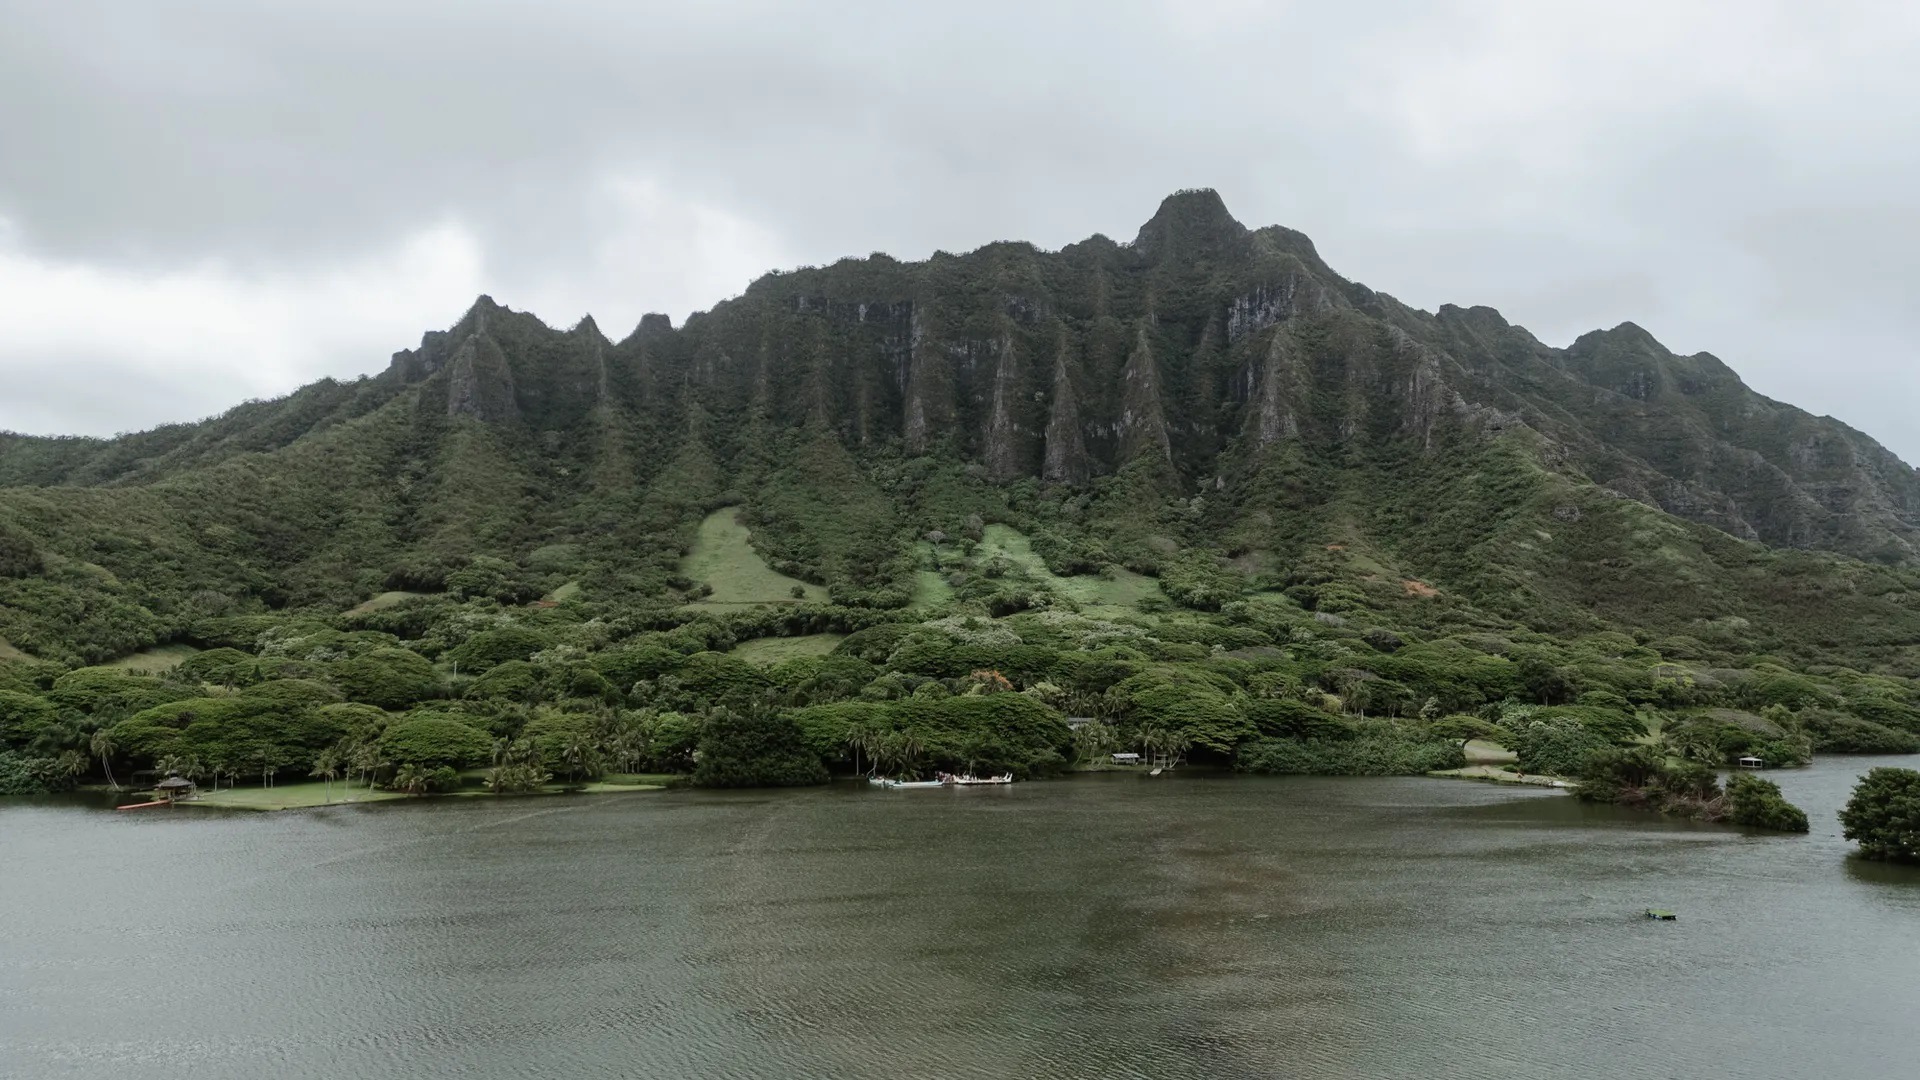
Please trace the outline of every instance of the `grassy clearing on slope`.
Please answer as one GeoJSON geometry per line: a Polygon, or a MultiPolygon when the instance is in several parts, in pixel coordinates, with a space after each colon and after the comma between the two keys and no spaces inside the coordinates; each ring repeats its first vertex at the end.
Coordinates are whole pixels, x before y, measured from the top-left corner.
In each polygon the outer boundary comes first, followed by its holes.
{"type": "Polygon", "coordinates": [[[578,581],[570,581],[556,588],[546,599],[558,603],[565,602],[580,595],[582,587],[578,581]]]}
{"type": "Polygon", "coordinates": [[[1493,742],[1475,739],[1467,742],[1464,748],[1465,757],[1470,765],[1497,765],[1510,764],[1517,761],[1517,754],[1493,742]]]}
{"type": "Polygon", "coordinates": [[[771,637],[755,639],[738,644],[732,651],[735,655],[752,663],[769,666],[793,658],[825,655],[833,650],[846,635],[835,633],[822,633],[793,637],[771,637]]]}
{"type": "Polygon", "coordinates": [[[1119,568],[1112,579],[1089,575],[1063,577],[1053,573],[1038,554],[1033,551],[1029,538],[1019,531],[1003,524],[996,523],[986,527],[975,558],[983,561],[999,556],[1027,570],[1035,579],[1087,608],[1135,611],[1142,600],[1163,596],[1155,579],[1119,568]]]}
{"type": "Polygon", "coordinates": [[[937,607],[950,603],[954,597],[954,591],[943,575],[936,571],[928,570],[920,570],[915,572],[913,595],[914,604],[925,607],[937,607]]]}
{"type": "Polygon", "coordinates": [[[681,572],[690,579],[710,585],[714,592],[694,606],[718,606],[764,603],[796,603],[793,587],[800,586],[807,601],[825,602],[827,590],[775,572],[749,544],[749,530],[737,520],[737,509],[729,507],[710,514],[701,523],[691,553],[682,561],[681,572]]]}
{"type": "Polygon", "coordinates": [[[0,661],[19,661],[24,662],[33,660],[29,655],[14,647],[4,640],[0,640],[0,661]]]}
{"type": "Polygon", "coordinates": [[[408,599],[428,595],[423,593],[404,591],[388,591],[377,595],[350,610],[349,614],[365,613],[394,606],[408,599]]]}
{"type": "Polygon", "coordinates": [[[146,649],[98,666],[134,673],[156,674],[172,670],[187,659],[202,651],[196,647],[184,644],[173,644],[146,649]]]}
{"type": "Polygon", "coordinates": [[[1135,610],[1143,600],[1164,598],[1156,579],[1120,568],[1114,571],[1114,577],[1110,579],[1092,576],[1080,576],[1055,579],[1063,590],[1076,601],[1092,609],[1105,608],[1135,610]]]}
{"type": "MultiPolygon", "coordinates": [[[[925,568],[915,571],[913,587],[913,601],[915,605],[925,607],[939,607],[951,602],[954,597],[954,591],[940,571],[925,568]]],[[[915,543],[916,557],[922,567],[936,566],[937,556],[933,545],[923,540],[915,543]]]]}

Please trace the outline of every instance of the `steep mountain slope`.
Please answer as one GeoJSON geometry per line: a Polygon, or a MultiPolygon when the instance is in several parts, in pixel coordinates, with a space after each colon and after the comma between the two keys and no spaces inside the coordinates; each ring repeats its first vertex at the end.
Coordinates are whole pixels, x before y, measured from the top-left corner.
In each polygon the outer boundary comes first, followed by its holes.
{"type": "Polygon", "coordinates": [[[561,332],[483,297],[456,323],[355,384],[326,382],[207,421],[111,440],[0,438],[0,637],[48,657],[98,659],[194,631],[195,619],[292,606],[338,610],[389,586],[435,591],[477,558],[498,559],[540,589],[578,579],[590,604],[678,604],[677,563],[704,511],[737,502],[775,569],[827,586],[837,604],[885,608],[908,603],[925,532],[960,535],[975,517],[1025,528],[1058,573],[1118,566],[1157,576],[1174,600],[1201,608],[1273,590],[1321,612],[1395,609],[1399,619],[1589,631],[1613,626],[1854,663],[1910,664],[1920,629],[1910,601],[1920,543],[1920,476],[1862,433],[1756,395],[1713,356],[1676,357],[1631,323],[1553,350],[1485,307],[1421,312],[1334,274],[1298,232],[1241,227],[1211,190],[1171,195],[1129,245],[1098,236],[1051,254],[1014,242],[908,264],[881,255],[769,276],[678,330],[656,315],[615,343],[590,320],[561,332]]]}

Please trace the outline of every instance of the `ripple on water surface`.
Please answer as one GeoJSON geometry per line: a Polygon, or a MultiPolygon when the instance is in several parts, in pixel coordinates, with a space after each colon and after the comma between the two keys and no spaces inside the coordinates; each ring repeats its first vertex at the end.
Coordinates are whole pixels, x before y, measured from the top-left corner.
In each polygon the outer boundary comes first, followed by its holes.
{"type": "Polygon", "coordinates": [[[875,792],[866,789],[429,803],[276,815],[110,814],[57,803],[0,803],[0,1076],[95,1077],[125,1070],[204,1077],[1196,1077],[1909,1077],[1913,1005],[1920,997],[1920,873],[1849,861],[1832,816],[1868,760],[1826,759],[1780,781],[1817,823],[1811,837],[1756,836],[1579,804],[1558,794],[1440,781],[1101,776],[988,791],[875,792]],[[1651,924],[1638,915],[1649,904],[1680,910],[1680,922],[1651,924]]]}

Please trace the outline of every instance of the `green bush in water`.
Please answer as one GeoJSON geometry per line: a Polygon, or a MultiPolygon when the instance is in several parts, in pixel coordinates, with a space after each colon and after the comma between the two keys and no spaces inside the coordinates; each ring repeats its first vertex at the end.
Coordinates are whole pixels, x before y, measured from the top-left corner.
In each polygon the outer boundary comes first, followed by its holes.
{"type": "Polygon", "coordinates": [[[1736,773],[1727,779],[1725,786],[1728,803],[1728,820],[1735,824],[1780,831],[1804,833],[1809,831],[1809,822],[1805,812],[1785,800],[1777,784],[1749,774],[1736,773]]]}
{"type": "Polygon", "coordinates": [[[1846,838],[1858,842],[1862,856],[1871,860],[1920,864],[1920,770],[1882,767],[1871,770],[1861,781],[1839,815],[1846,838]]]}

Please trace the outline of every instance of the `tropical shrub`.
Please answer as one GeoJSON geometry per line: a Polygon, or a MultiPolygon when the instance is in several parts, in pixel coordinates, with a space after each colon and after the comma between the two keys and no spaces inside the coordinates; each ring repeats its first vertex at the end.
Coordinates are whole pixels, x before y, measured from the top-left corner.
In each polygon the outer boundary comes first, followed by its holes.
{"type": "Polygon", "coordinates": [[[470,674],[481,674],[502,663],[514,660],[525,660],[554,644],[547,635],[535,630],[523,627],[505,627],[477,633],[445,655],[458,666],[459,671],[470,674]]]}
{"type": "Polygon", "coordinates": [[[830,777],[820,758],[808,748],[792,718],[769,711],[721,709],[709,717],[699,742],[693,784],[705,787],[762,787],[825,784],[830,777]]]}
{"type": "Polygon", "coordinates": [[[379,744],[383,756],[397,766],[415,766],[429,770],[445,766],[455,769],[478,765],[487,761],[492,751],[493,741],[488,733],[447,716],[428,713],[411,715],[395,722],[380,735],[379,744]]]}
{"type": "Polygon", "coordinates": [[[38,696],[20,692],[0,690],[0,749],[24,749],[36,742],[48,729],[58,722],[59,712],[52,704],[38,696]]]}
{"type": "Polygon", "coordinates": [[[1812,741],[1813,751],[1820,753],[1904,754],[1920,753],[1920,735],[1828,709],[1806,709],[1799,714],[1799,722],[1812,741]]]}
{"type": "Polygon", "coordinates": [[[1840,813],[1844,837],[1857,842],[1862,856],[1871,860],[1920,864],[1920,770],[1880,767],[1871,770],[1857,785],[1849,801],[1840,813]]]}
{"type": "Polygon", "coordinates": [[[53,759],[24,755],[10,750],[0,749],[0,796],[42,794],[54,789],[49,778],[54,769],[53,759]]]}
{"type": "Polygon", "coordinates": [[[1611,748],[1612,743],[1573,718],[1564,717],[1554,720],[1533,720],[1515,728],[1513,743],[1508,747],[1516,753],[1518,770],[1528,773],[1567,777],[1580,777],[1590,754],[1611,748]]]}
{"type": "Polygon", "coordinates": [[[416,653],[401,648],[382,648],[345,660],[334,666],[333,678],[351,700],[370,704],[384,709],[397,710],[440,695],[439,678],[431,663],[416,653]]]}
{"type": "Polygon", "coordinates": [[[1453,740],[1425,737],[1423,733],[1376,722],[1352,737],[1338,740],[1316,739],[1259,738],[1242,745],[1235,759],[1235,769],[1252,773],[1339,775],[1412,775],[1465,766],[1463,749],[1453,740]]]}
{"type": "Polygon", "coordinates": [[[1809,830],[1809,821],[1805,812],[1785,800],[1777,784],[1746,773],[1736,773],[1728,777],[1725,785],[1728,807],[1727,820],[1735,824],[1780,831],[1805,833],[1809,830]]]}
{"type": "Polygon", "coordinates": [[[1470,740],[1484,740],[1510,748],[1516,740],[1514,733],[1501,725],[1477,717],[1465,715],[1455,715],[1441,718],[1430,723],[1427,729],[1435,736],[1453,739],[1470,740]]]}

